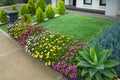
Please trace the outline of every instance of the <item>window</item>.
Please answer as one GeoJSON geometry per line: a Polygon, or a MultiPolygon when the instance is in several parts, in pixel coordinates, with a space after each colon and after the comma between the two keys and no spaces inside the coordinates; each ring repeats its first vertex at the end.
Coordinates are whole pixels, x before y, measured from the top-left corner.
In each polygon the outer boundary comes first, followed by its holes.
{"type": "Polygon", "coordinates": [[[91,5],[92,4],[92,0],[84,0],[84,4],[86,4],[91,5]]]}
{"type": "Polygon", "coordinates": [[[100,5],[102,6],[106,6],[106,0],[100,0],[100,5]]]}

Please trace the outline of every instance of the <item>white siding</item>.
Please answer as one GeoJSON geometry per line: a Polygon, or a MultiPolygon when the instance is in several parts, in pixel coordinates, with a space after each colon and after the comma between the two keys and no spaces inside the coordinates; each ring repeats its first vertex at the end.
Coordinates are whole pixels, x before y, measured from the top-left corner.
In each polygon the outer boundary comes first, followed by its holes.
{"type": "Polygon", "coordinates": [[[56,8],[57,4],[57,0],[52,0],[52,7],[55,8],[56,8]]]}
{"type": "Polygon", "coordinates": [[[106,10],[105,15],[111,16],[115,16],[119,14],[119,1],[117,0],[107,0],[107,4],[106,2],[107,6],[106,4],[106,10]]]}
{"type": "Polygon", "coordinates": [[[77,4],[76,7],[81,8],[93,9],[100,10],[105,10],[105,6],[100,6],[99,3],[100,5],[100,0],[92,0],[92,5],[88,5],[84,4],[84,0],[77,0],[77,4]]]}

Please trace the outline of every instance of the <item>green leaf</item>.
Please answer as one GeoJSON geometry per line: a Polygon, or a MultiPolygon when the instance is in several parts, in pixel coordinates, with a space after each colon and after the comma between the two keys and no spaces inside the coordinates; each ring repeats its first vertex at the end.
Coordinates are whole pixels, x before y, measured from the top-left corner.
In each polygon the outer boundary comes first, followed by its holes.
{"type": "Polygon", "coordinates": [[[91,64],[95,65],[92,61],[89,55],[90,54],[84,53],[86,52],[81,52],[81,56],[88,62],[91,64]]]}
{"type": "Polygon", "coordinates": [[[104,69],[106,70],[101,70],[100,73],[109,78],[114,78],[115,76],[111,71],[110,69],[104,69]]]}
{"type": "Polygon", "coordinates": [[[83,68],[81,74],[82,77],[85,77],[88,72],[88,69],[87,68],[83,68]]]}
{"type": "Polygon", "coordinates": [[[98,64],[96,67],[96,69],[103,70],[104,68],[104,64],[98,64]]]}
{"type": "Polygon", "coordinates": [[[97,64],[98,62],[96,53],[94,49],[95,48],[90,48],[90,56],[94,63],[97,64]]]}
{"type": "Polygon", "coordinates": [[[111,68],[110,69],[111,73],[115,75],[116,78],[117,76],[117,74],[115,70],[111,68]]]}
{"type": "Polygon", "coordinates": [[[99,58],[98,56],[99,63],[103,63],[108,57],[110,53],[110,51],[108,50],[103,50],[100,54],[99,58]]]}
{"type": "Polygon", "coordinates": [[[104,62],[104,64],[105,68],[109,68],[114,67],[120,63],[113,60],[108,60],[104,62]]]}
{"type": "Polygon", "coordinates": [[[101,51],[99,45],[100,44],[97,44],[93,47],[97,55],[98,56],[99,56],[101,51]]]}
{"type": "Polygon", "coordinates": [[[89,76],[89,75],[84,79],[87,80],[91,80],[89,76]]]}
{"type": "Polygon", "coordinates": [[[97,71],[96,69],[91,68],[89,71],[90,79],[91,77],[91,80],[97,71]]]}
{"type": "Polygon", "coordinates": [[[84,52],[89,53],[89,49],[85,46],[83,46],[83,51],[86,51],[84,52]]]}
{"type": "Polygon", "coordinates": [[[86,61],[80,61],[77,65],[77,66],[84,67],[93,67],[93,65],[92,65],[86,61]]]}
{"type": "Polygon", "coordinates": [[[97,80],[103,80],[103,79],[100,73],[96,73],[95,77],[96,79],[97,80]]]}

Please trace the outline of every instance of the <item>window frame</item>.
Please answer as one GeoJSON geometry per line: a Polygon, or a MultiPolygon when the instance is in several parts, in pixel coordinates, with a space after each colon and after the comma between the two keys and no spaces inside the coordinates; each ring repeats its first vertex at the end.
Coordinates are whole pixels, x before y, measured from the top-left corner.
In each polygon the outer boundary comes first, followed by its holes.
{"type": "Polygon", "coordinates": [[[91,3],[86,3],[85,0],[84,0],[84,4],[88,5],[92,5],[92,0],[91,1],[91,3]]]}
{"type": "Polygon", "coordinates": [[[102,0],[100,0],[100,4],[98,5],[102,6],[106,6],[106,2],[104,5],[102,2],[102,0]]]}

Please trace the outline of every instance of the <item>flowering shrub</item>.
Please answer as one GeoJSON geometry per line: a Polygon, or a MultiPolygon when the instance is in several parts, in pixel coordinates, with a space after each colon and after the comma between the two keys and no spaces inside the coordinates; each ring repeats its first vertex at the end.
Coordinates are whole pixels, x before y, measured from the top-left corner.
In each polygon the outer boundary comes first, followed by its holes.
{"type": "Polygon", "coordinates": [[[76,67],[76,66],[78,62],[78,60],[77,62],[75,58],[79,55],[78,52],[80,50],[82,50],[83,46],[89,47],[89,45],[84,43],[81,41],[78,40],[74,42],[75,43],[66,47],[64,47],[63,52],[64,53],[65,53],[57,63],[53,62],[52,65],[52,67],[56,70],[62,75],[67,75],[71,78],[75,78],[78,74],[79,75],[81,70],[79,70],[81,69],[76,67]]]}
{"type": "Polygon", "coordinates": [[[54,34],[49,32],[43,32],[41,35],[37,36],[35,35],[29,38],[26,45],[26,51],[34,56],[34,57],[39,58],[45,62],[45,65],[51,65],[51,64],[54,60],[55,62],[59,60],[60,56],[65,55],[61,53],[63,52],[62,51],[65,46],[70,44],[72,41],[72,39],[66,36],[58,34],[54,34]]]}
{"type": "Polygon", "coordinates": [[[11,24],[8,28],[8,32],[11,36],[17,40],[19,39],[21,32],[25,30],[32,25],[30,24],[32,23],[15,23],[11,24]]]}
{"type": "MultiPolygon", "coordinates": [[[[46,29],[40,26],[39,27],[37,26],[33,26],[31,27],[30,27],[22,32],[21,32],[19,40],[19,43],[24,46],[25,44],[26,46],[26,42],[28,37],[33,35],[33,34],[41,32],[40,33],[41,33],[45,31],[46,29]]],[[[39,35],[40,35],[41,34],[39,34],[39,35]]]]}

